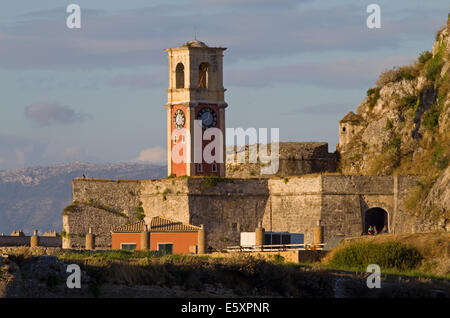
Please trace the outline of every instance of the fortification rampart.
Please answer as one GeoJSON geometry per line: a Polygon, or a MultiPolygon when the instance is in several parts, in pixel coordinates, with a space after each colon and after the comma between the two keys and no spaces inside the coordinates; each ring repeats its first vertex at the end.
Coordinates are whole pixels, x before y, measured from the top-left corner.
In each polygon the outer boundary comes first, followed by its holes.
{"type": "MultiPolygon", "coordinates": [[[[0,238],[0,247],[9,247],[26,246],[30,246],[30,242],[31,236],[16,236],[2,235],[0,238]]],[[[38,242],[39,246],[46,247],[61,247],[62,245],[61,239],[62,238],[58,237],[38,236],[38,242]]]]}
{"type": "MultiPolygon", "coordinates": [[[[335,172],[337,165],[337,154],[328,152],[328,143],[320,142],[278,142],[279,150],[279,167],[275,176],[280,177],[300,175],[324,172],[335,172]]],[[[273,177],[273,175],[261,175],[261,169],[262,165],[258,158],[257,162],[251,162],[250,157],[250,148],[248,145],[244,147],[235,147],[227,150],[226,176],[229,178],[273,177]],[[239,156],[245,159],[243,163],[239,161],[239,156]]],[[[267,155],[271,154],[272,144],[267,144],[267,155]]],[[[261,145],[256,146],[261,147],[261,145]]]]}
{"type": "Polygon", "coordinates": [[[91,225],[97,237],[98,245],[107,247],[111,245],[110,232],[112,227],[136,221],[140,208],[145,212],[146,221],[155,216],[161,216],[196,225],[204,224],[206,230],[208,247],[219,248],[239,244],[240,231],[253,231],[261,220],[266,231],[304,233],[306,242],[313,242],[313,229],[320,221],[325,241],[336,235],[357,236],[364,231],[365,213],[372,208],[381,208],[387,212],[389,231],[398,233],[411,231],[413,223],[411,216],[404,211],[403,202],[410,188],[415,185],[416,176],[345,176],[320,174],[268,179],[260,178],[247,179],[228,178],[224,179],[191,177],[170,178],[157,180],[123,181],[74,179],[74,199],[84,203],[65,213],[63,220],[65,233],[70,234],[70,241],[65,246],[83,247],[85,235],[91,225]]]}

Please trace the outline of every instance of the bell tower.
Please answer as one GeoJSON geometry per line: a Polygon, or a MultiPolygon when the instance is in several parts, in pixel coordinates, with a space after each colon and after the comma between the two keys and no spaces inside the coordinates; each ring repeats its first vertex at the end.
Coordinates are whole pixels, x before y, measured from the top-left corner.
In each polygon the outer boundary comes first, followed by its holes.
{"type": "Polygon", "coordinates": [[[184,176],[209,175],[225,176],[225,109],[228,105],[224,100],[223,73],[223,52],[227,48],[215,47],[208,47],[205,43],[195,40],[178,47],[165,49],[168,53],[169,65],[169,77],[168,100],[165,106],[167,114],[168,175],[184,176]],[[215,137],[211,137],[211,140],[203,140],[203,134],[210,128],[219,129],[222,133],[221,151],[216,154],[214,149],[212,154],[220,157],[220,160],[206,160],[203,155],[199,156],[200,150],[202,155],[209,143],[213,142],[215,137]],[[196,128],[194,120],[199,120],[196,128]]]}

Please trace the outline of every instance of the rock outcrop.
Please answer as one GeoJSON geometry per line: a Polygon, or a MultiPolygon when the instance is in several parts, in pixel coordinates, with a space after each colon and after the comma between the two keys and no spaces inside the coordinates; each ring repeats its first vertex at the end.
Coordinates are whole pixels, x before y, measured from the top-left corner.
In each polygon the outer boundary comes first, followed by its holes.
{"type": "Polygon", "coordinates": [[[450,15],[446,26],[438,32],[431,52],[423,52],[413,64],[388,70],[382,73],[377,82],[377,86],[367,91],[367,96],[357,108],[356,113],[350,112],[339,123],[340,135],[338,149],[340,156],[340,169],[345,174],[385,175],[398,174],[416,174],[422,176],[406,205],[417,220],[414,230],[425,231],[440,229],[450,230],[450,202],[449,187],[450,171],[448,167],[450,160],[450,71],[450,15]]]}

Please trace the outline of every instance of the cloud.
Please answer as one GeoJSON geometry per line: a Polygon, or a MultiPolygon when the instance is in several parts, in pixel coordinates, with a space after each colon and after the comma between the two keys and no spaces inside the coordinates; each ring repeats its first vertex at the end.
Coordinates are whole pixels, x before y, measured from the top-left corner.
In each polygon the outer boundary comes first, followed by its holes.
{"type": "Polygon", "coordinates": [[[78,123],[82,122],[91,117],[91,116],[85,113],[80,112],[76,112],[70,108],[66,106],[53,102],[48,103],[42,103],[30,105],[25,107],[24,111],[26,117],[36,123],[40,126],[48,126],[55,122],[59,122],[65,124],[69,124],[78,123]]]}
{"type": "Polygon", "coordinates": [[[368,29],[365,24],[366,13],[364,4],[343,5],[320,8],[308,8],[295,5],[294,1],[286,0],[272,6],[273,1],[264,0],[262,5],[257,5],[255,0],[247,0],[241,5],[237,3],[225,5],[223,0],[218,0],[210,5],[199,2],[155,6],[148,8],[100,14],[83,15],[82,28],[78,30],[70,30],[66,27],[59,11],[51,10],[42,13],[34,13],[14,23],[0,23],[3,36],[0,52],[0,67],[12,69],[82,69],[136,66],[164,65],[168,62],[163,48],[177,46],[192,38],[195,30],[199,31],[198,38],[210,45],[220,45],[230,48],[226,56],[227,63],[242,59],[249,60],[295,56],[304,53],[331,51],[357,52],[371,52],[379,50],[400,48],[407,41],[431,38],[437,28],[445,21],[446,15],[436,9],[406,10],[398,17],[386,13],[383,17],[383,28],[375,30],[368,29]]]}
{"type": "Polygon", "coordinates": [[[324,62],[306,63],[299,63],[287,65],[273,66],[262,68],[231,70],[225,74],[225,79],[226,85],[254,87],[272,86],[283,83],[307,84],[330,88],[339,88],[343,89],[354,88],[365,88],[373,84],[384,69],[399,65],[403,65],[412,62],[413,56],[394,56],[392,57],[349,59],[338,59],[324,62]]]}
{"type": "Polygon", "coordinates": [[[161,147],[154,147],[142,150],[137,158],[132,161],[136,162],[140,162],[159,163],[165,163],[167,160],[167,151],[165,148],[161,147]]]}

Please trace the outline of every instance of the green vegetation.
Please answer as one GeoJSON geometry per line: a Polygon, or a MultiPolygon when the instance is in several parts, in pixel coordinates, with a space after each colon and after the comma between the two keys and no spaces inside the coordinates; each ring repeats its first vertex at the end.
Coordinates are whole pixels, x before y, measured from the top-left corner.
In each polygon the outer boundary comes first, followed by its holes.
{"type": "Polygon", "coordinates": [[[167,177],[168,179],[175,178],[176,178],[176,174],[172,174],[167,177]]]}
{"type": "MultiPolygon", "coordinates": [[[[385,128],[385,130],[391,130],[393,128],[393,124],[391,120],[388,118],[387,117],[385,128]]],[[[364,144],[363,147],[364,149],[364,144]]]]}
{"type": "Polygon", "coordinates": [[[159,252],[155,251],[134,251],[122,250],[100,251],[91,251],[83,250],[78,252],[74,252],[66,251],[59,255],[58,254],[58,258],[62,260],[73,260],[90,259],[113,260],[123,260],[145,258],[162,256],[159,252]]]}
{"type": "Polygon", "coordinates": [[[432,53],[429,51],[425,51],[423,52],[422,52],[418,59],[418,61],[421,65],[425,65],[432,57],[432,53]]]}
{"type": "Polygon", "coordinates": [[[438,145],[433,153],[432,160],[432,164],[436,166],[439,170],[443,170],[444,169],[448,166],[449,162],[449,158],[446,156],[445,149],[442,145],[438,145]]]}
{"type": "Polygon", "coordinates": [[[401,107],[404,109],[415,109],[415,107],[419,99],[419,97],[412,95],[406,95],[408,96],[404,96],[401,100],[401,107]]]}
{"type": "Polygon", "coordinates": [[[63,238],[69,238],[71,237],[70,233],[68,233],[64,230],[60,233],[60,237],[63,238]]]}
{"type": "Polygon", "coordinates": [[[397,242],[385,242],[381,243],[363,242],[356,242],[335,252],[330,262],[330,266],[341,269],[354,269],[364,271],[369,264],[376,264],[385,269],[409,270],[417,267],[420,263],[423,257],[415,247],[407,246],[397,242]]]}
{"type": "Polygon", "coordinates": [[[443,56],[445,51],[446,46],[445,43],[441,43],[438,48],[438,50],[436,54],[428,61],[425,67],[425,77],[431,82],[435,83],[438,78],[442,68],[444,64],[443,56]]]}
{"type": "Polygon", "coordinates": [[[219,182],[230,182],[232,181],[225,178],[219,177],[215,175],[210,175],[208,176],[207,176],[202,179],[201,188],[202,192],[205,188],[215,187],[219,182]]]}
{"type": "Polygon", "coordinates": [[[289,181],[289,178],[285,177],[283,180],[286,185],[289,181]]]}
{"type": "Polygon", "coordinates": [[[62,215],[65,215],[70,212],[74,212],[78,211],[79,207],[79,203],[76,201],[64,208],[62,215]]]}
{"type": "Polygon", "coordinates": [[[427,130],[434,131],[438,128],[439,124],[440,109],[435,105],[433,105],[430,109],[425,112],[422,117],[422,124],[427,130]]]}
{"type": "Polygon", "coordinates": [[[406,66],[399,67],[395,67],[392,69],[386,70],[381,73],[376,83],[378,86],[382,86],[391,83],[397,82],[403,80],[412,80],[419,76],[421,66],[416,63],[415,64],[406,66]]]}
{"type": "Polygon", "coordinates": [[[89,199],[85,204],[95,208],[103,210],[116,215],[119,216],[127,218],[129,217],[124,213],[120,211],[118,211],[112,208],[102,204],[96,203],[93,199],[89,199]]]}
{"type": "Polygon", "coordinates": [[[372,109],[376,104],[380,96],[380,93],[381,87],[375,87],[377,88],[372,88],[367,91],[368,97],[369,97],[368,104],[369,108],[372,109]]]}
{"type": "Polygon", "coordinates": [[[145,212],[143,208],[143,203],[144,202],[140,201],[139,200],[138,205],[136,208],[136,212],[138,213],[136,216],[137,219],[141,221],[144,220],[145,216],[145,212]]]}
{"type": "Polygon", "coordinates": [[[136,207],[136,212],[141,213],[145,212],[144,211],[143,207],[139,206],[140,207],[136,207]]]}

